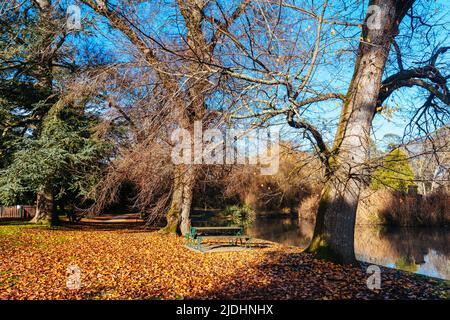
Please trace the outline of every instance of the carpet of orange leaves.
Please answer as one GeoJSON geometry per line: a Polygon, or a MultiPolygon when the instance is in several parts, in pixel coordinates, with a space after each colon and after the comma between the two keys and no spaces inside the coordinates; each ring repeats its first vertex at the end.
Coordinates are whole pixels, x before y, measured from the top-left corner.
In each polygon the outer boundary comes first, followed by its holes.
{"type": "Polygon", "coordinates": [[[0,299],[214,299],[218,298],[233,299],[387,299],[448,298],[449,286],[431,279],[421,278],[390,269],[382,269],[382,289],[375,291],[369,290],[366,285],[367,276],[364,267],[344,267],[314,259],[297,248],[277,245],[247,251],[219,253],[197,253],[184,248],[182,238],[144,230],[139,227],[122,226],[102,227],[88,225],[66,226],[55,229],[25,225],[0,225],[0,299]],[[76,290],[66,288],[67,266],[75,263],[81,270],[81,288],[76,290]]]}

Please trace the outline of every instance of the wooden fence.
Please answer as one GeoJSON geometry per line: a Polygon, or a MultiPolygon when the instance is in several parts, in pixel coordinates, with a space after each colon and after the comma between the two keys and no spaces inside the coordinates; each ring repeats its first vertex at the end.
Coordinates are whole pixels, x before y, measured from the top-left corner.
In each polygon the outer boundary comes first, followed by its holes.
{"type": "Polygon", "coordinates": [[[0,219],[29,219],[33,217],[36,213],[36,207],[34,206],[23,206],[17,205],[19,206],[0,206],[0,219]]]}

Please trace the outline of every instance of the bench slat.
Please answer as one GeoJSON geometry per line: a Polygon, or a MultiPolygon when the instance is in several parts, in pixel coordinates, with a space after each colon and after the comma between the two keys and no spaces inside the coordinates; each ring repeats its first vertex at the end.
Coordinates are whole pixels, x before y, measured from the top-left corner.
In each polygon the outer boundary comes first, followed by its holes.
{"type": "Polygon", "coordinates": [[[248,236],[244,236],[238,235],[240,236],[226,235],[201,235],[202,238],[234,238],[238,239],[240,238],[244,239],[245,238],[249,238],[248,236]]]}
{"type": "Polygon", "coordinates": [[[243,228],[239,227],[192,227],[199,231],[212,230],[240,230],[243,228]]]}

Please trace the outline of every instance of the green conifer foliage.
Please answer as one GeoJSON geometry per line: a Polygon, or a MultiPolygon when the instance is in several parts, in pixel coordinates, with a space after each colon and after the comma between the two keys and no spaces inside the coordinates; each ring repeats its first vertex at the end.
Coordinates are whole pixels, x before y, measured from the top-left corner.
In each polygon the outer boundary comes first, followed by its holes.
{"type": "Polygon", "coordinates": [[[371,186],[372,189],[389,188],[404,192],[408,191],[409,186],[414,186],[414,174],[408,161],[406,153],[400,149],[396,148],[387,154],[382,161],[382,165],[373,172],[371,186]]]}

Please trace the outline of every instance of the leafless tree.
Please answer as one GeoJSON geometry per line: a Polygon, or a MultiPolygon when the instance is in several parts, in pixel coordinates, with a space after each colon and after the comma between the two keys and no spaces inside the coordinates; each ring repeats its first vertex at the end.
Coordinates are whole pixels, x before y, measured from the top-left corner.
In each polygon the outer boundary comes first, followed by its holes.
{"type": "MultiPolygon", "coordinates": [[[[164,15],[165,25],[176,30],[176,38],[166,34],[161,33],[154,35],[147,30],[158,23],[156,18],[152,15],[141,18],[137,8],[132,1],[121,1],[117,3],[100,0],[82,0],[83,3],[108,20],[109,26],[119,31],[124,35],[135,50],[136,60],[144,62],[147,68],[144,72],[150,72],[155,78],[155,88],[164,101],[174,107],[170,109],[176,126],[193,132],[194,120],[202,120],[211,116],[207,103],[207,98],[218,86],[217,78],[211,79],[212,72],[209,65],[213,60],[216,45],[223,34],[216,32],[212,34],[205,27],[206,20],[204,13],[209,2],[203,0],[175,1],[163,6],[159,4],[159,9],[166,9],[174,16],[164,15]]],[[[190,212],[192,203],[193,191],[196,179],[196,167],[192,165],[177,165],[173,170],[171,203],[168,210],[166,231],[186,233],[190,225],[190,212]]],[[[226,31],[241,14],[250,1],[246,0],[237,5],[228,15],[224,14],[221,29],[226,31]]]]}
{"type": "Polygon", "coordinates": [[[220,65],[216,67],[218,72],[239,80],[244,90],[239,93],[240,102],[230,117],[237,119],[260,119],[261,125],[277,115],[285,115],[287,123],[294,128],[303,130],[313,145],[326,171],[326,182],[322,191],[314,236],[308,251],[340,263],[354,263],[354,233],[355,217],[361,190],[366,183],[371,130],[374,116],[385,108],[384,104],[392,94],[404,88],[418,87],[429,93],[427,101],[419,112],[436,111],[434,120],[442,122],[448,115],[445,109],[450,102],[447,84],[448,76],[442,73],[440,59],[449,49],[444,45],[434,49],[429,57],[420,61],[419,66],[407,67],[404,62],[404,55],[396,41],[402,22],[407,17],[413,22],[404,28],[414,32],[417,28],[414,20],[424,23],[414,10],[420,6],[414,1],[371,0],[363,22],[341,21],[337,11],[342,10],[345,17],[351,18],[348,8],[363,9],[360,2],[334,6],[327,1],[321,3],[305,1],[298,5],[285,1],[278,2],[260,1],[246,13],[247,21],[242,23],[239,30],[225,33],[228,44],[223,44],[221,48],[234,48],[228,50],[230,56],[222,60],[220,65]],[[336,86],[331,83],[340,79],[323,75],[323,71],[332,74],[340,66],[333,66],[332,59],[338,60],[340,56],[348,50],[347,46],[333,46],[339,40],[357,44],[353,75],[346,92],[334,91],[336,86]],[[326,137],[328,133],[320,124],[321,101],[340,100],[340,115],[332,145],[328,145],[326,137]],[[293,28],[289,29],[289,11],[299,26],[309,26],[300,30],[293,36],[293,28]],[[396,58],[398,68],[391,74],[385,74],[393,70],[387,63],[391,50],[396,58]],[[380,18],[376,27],[371,26],[375,9],[380,18]],[[348,36],[353,28],[362,28],[361,34],[358,30],[348,36]],[[338,40],[333,40],[337,32],[343,37],[338,40]],[[325,53],[334,50],[334,56],[325,53]],[[311,25],[315,25],[315,31],[311,31],[311,25]],[[360,35],[358,41],[354,39],[356,35],[360,35]]]}
{"type": "MultiPolygon", "coordinates": [[[[423,7],[418,1],[382,0],[370,0],[367,7],[362,1],[332,3],[328,1],[274,1],[266,0],[244,1],[227,5],[214,1],[177,1],[161,4],[155,3],[156,13],[147,17],[128,1],[113,2],[98,0],[82,0],[82,2],[107,19],[109,26],[121,32],[133,46],[136,61],[146,65],[146,71],[152,74],[160,101],[169,102],[175,125],[192,131],[193,122],[215,114],[222,114],[225,120],[252,126],[279,125],[276,119],[282,117],[289,126],[299,130],[310,142],[325,171],[326,181],[321,196],[314,236],[308,251],[344,263],[355,263],[353,246],[355,217],[361,191],[367,181],[371,129],[374,117],[388,112],[391,99],[408,88],[419,89],[427,94],[426,101],[411,117],[420,129],[432,120],[435,127],[442,125],[448,117],[449,95],[447,85],[446,64],[441,62],[448,49],[434,32],[428,31],[430,23],[425,21],[418,10],[423,7]],[[423,37],[426,57],[414,61],[413,53],[404,54],[411,46],[408,42],[418,36],[423,37]],[[325,116],[337,115],[334,122],[325,116]],[[346,73],[354,72],[349,82],[346,73]]],[[[189,165],[174,167],[171,204],[167,216],[168,224],[166,230],[186,232],[189,225],[189,216],[197,167],[189,165]]]]}

